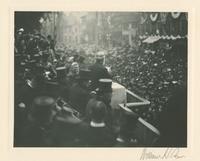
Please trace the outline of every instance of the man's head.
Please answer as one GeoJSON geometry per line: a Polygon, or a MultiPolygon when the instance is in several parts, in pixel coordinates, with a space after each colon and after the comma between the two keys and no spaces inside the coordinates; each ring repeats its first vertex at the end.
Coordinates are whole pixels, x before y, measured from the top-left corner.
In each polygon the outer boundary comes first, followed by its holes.
{"type": "Polygon", "coordinates": [[[48,35],[47,38],[49,40],[53,39],[52,38],[51,35],[48,35]]]}
{"type": "Polygon", "coordinates": [[[40,97],[36,97],[33,101],[33,103],[29,113],[29,117],[32,119],[30,120],[38,124],[47,124],[52,122],[54,114],[53,109],[54,111],[55,105],[55,101],[52,97],[44,96],[38,96],[40,97]]]}
{"type": "Polygon", "coordinates": [[[99,101],[98,100],[92,108],[91,115],[92,119],[91,117],[92,121],[93,121],[97,123],[99,123],[104,122],[106,115],[106,106],[103,102],[99,101]]]}
{"type": "Polygon", "coordinates": [[[22,35],[24,31],[24,30],[25,29],[21,28],[17,31],[18,35],[22,35]]]}
{"type": "Polygon", "coordinates": [[[105,64],[105,52],[103,51],[99,51],[96,55],[96,62],[103,65],[105,64]]]}

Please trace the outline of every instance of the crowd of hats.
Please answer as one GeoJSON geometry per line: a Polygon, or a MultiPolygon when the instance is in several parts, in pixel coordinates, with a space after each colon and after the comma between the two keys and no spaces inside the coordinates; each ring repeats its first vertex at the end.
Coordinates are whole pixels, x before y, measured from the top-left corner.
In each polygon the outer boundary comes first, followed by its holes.
{"type": "MultiPolygon", "coordinates": [[[[142,113],[142,117],[151,122],[152,123],[156,122],[157,117],[164,107],[166,103],[176,87],[182,87],[186,83],[187,71],[187,63],[186,56],[182,53],[177,53],[175,47],[169,48],[163,48],[159,46],[153,49],[147,46],[140,45],[135,48],[128,46],[124,46],[114,47],[108,50],[106,56],[106,65],[110,66],[112,71],[113,79],[123,85],[127,88],[140,96],[145,98],[151,102],[151,106],[142,113]]],[[[16,69],[18,70],[16,79],[26,79],[27,75],[25,73],[33,74],[41,71],[41,67],[37,65],[38,57],[45,57],[46,50],[49,46],[48,42],[46,38],[42,36],[37,34],[38,35],[24,35],[22,39],[26,42],[20,41],[24,43],[25,47],[20,47],[21,44],[16,43],[16,47],[18,50],[15,54],[15,59],[16,69]],[[27,72],[31,70],[35,72],[27,72]]],[[[95,52],[99,49],[94,45],[85,45],[76,47],[68,46],[61,45],[61,47],[57,47],[56,50],[55,58],[53,58],[52,63],[56,63],[56,67],[62,67],[63,65],[68,66],[65,64],[73,62],[77,54],[79,59],[84,58],[87,65],[93,63],[95,59],[95,52]]]]}
{"type": "MultiPolygon", "coordinates": [[[[129,46],[122,46],[114,47],[108,50],[106,56],[106,63],[105,65],[110,67],[112,72],[113,80],[123,85],[128,89],[140,96],[145,98],[151,102],[150,107],[140,112],[142,117],[149,122],[155,125],[160,114],[163,110],[169,98],[173,95],[174,91],[178,88],[182,88],[187,82],[187,58],[186,54],[187,50],[178,51],[177,48],[181,48],[175,44],[170,44],[171,47],[166,47],[168,44],[165,46],[156,45],[152,48],[151,46],[143,45],[137,46],[133,48],[129,46]]],[[[93,46],[85,45],[87,46],[80,46],[86,51],[81,54],[86,57],[85,61],[89,64],[92,64],[96,58],[94,53],[99,49],[93,46]]],[[[69,47],[65,49],[70,50],[69,47]]],[[[182,40],[185,41],[186,39],[182,40]]],[[[75,50],[75,48],[72,49],[75,50]]]]}
{"type": "Polygon", "coordinates": [[[182,53],[176,53],[175,46],[166,49],[159,46],[157,46],[154,50],[150,47],[141,45],[137,50],[128,46],[124,47],[118,47],[111,50],[106,59],[108,64],[110,64],[112,69],[113,79],[122,84],[127,88],[133,92],[145,98],[151,102],[150,107],[142,113],[142,117],[151,123],[156,124],[159,113],[164,109],[165,105],[175,89],[181,87],[186,83],[187,69],[187,63],[186,56],[182,53]],[[146,52],[151,51],[153,52],[146,52]]]}

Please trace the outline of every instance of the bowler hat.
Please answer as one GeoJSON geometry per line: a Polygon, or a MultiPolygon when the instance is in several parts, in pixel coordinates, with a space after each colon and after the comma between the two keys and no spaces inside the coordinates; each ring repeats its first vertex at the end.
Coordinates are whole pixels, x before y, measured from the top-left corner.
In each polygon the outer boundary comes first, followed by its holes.
{"type": "Polygon", "coordinates": [[[101,92],[112,92],[112,80],[110,79],[99,79],[98,91],[101,92]]]}

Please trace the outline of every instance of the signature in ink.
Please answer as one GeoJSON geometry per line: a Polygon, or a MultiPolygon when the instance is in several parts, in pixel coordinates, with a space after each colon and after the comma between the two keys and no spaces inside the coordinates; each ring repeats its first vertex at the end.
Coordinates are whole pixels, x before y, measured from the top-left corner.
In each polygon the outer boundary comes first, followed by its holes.
{"type": "Polygon", "coordinates": [[[180,159],[185,157],[185,156],[180,154],[180,149],[178,148],[168,148],[163,152],[158,154],[157,152],[155,155],[155,153],[151,151],[146,148],[144,148],[140,157],[140,160],[155,159],[180,159]]]}

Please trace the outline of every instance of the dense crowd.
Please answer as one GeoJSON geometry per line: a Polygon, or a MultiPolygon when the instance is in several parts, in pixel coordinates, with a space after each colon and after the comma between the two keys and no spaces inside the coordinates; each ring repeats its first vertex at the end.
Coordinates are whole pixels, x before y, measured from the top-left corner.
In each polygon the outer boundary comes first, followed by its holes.
{"type": "MultiPolygon", "coordinates": [[[[61,46],[55,48],[55,44],[51,36],[45,37],[39,34],[24,34],[23,31],[19,30],[16,36],[15,43],[15,142],[15,146],[102,146],[114,146],[116,143],[116,138],[119,133],[113,125],[112,114],[112,110],[110,105],[112,93],[112,83],[111,76],[103,65],[103,53],[99,52],[99,55],[93,64],[85,64],[85,50],[76,48],[70,46],[66,47],[61,46]],[[99,137],[95,138],[98,133],[99,137]]],[[[91,53],[89,54],[92,60],[91,53]]]]}
{"type": "MultiPolygon", "coordinates": [[[[107,49],[100,48],[94,45],[83,45],[75,46],[63,44],[56,44],[51,36],[46,37],[39,34],[25,34],[20,30],[16,33],[15,40],[15,106],[20,108],[20,110],[29,105],[31,106],[33,99],[29,99],[38,95],[38,91],[42,92],[47,95],[51,94],[51,97],[56,97],[57,104],[62,107],[65,106],[71,107],[71,103],[73,103],[77,106],[86,106],[87,102],[85,100],[89,101],[90,92],[95,89],[93,83],[93,88],[87,91],[88,97],[82,97],[83,95],[78,94],[86,92],[81,88],[89,84],[79,84],[80,77],[87,77],[87,72],[81,74],[81,71],[90,69],[91,65],[95,63],[96,53],[103,50],[106,51],[104,62],[103,62],[105,66],[110,67],[109,78],[125,86],[126,88],[140,96],[150,101],[150,105],[138,112],[138,109],[132,109],[143,118],[154,125],[157,126],[160,113],[166,108],[168,100],[172,97],[177,89],[185,87],[187,82],[187,62],[186,49],[179,50],[180,46],[174,42],[167,46],[164,47],[159,44],[150,45],[146,44],[137,45],[136,47],[124,46],[120,46],[107,49]],[[26,84],[32,87],[37,86],[36,94],[24,88],[26,84]],[[75,100],[71,94],[70,96],[71,88],[76,87],[72,90],[78,90],[75,97],[79,96],[79,101],[75,100]],[[77,88],[76,84],[80,85],[81,89],[77,88]],[[57,91],[59,88],[59,95],[57,91]]],[[[83,113],[85,113],[76,107],[72,114],[84,118],[83,113]]],[[[23,121],[16,120],[21,124],[23,121]]],[[[107,105],[110,104],[103,102],[107,105]]],[[[179,40],[184,42],[185,40],[179,40]]]]}
{"type": "MultiPolygon", "coordinates": [[[[144,108],[139,112],[142,117],[149,122],[155,125],[157,125],[158,120],[161,113],[165,107],[169,99],[174,93],[177,89],[186,88],[187,80],[187,51],[185,43],[186,43],[186,38],[182,40],[182,46],[179,46],[177,42],[171,43],[171,46],[164,47],[158,44],[153,45],[143,44],[134,48],[128,45],[126,46],[114,47],[105,51],[107,52],[105,61],[105,65],[111,69],[112,73],[113,80],[125,86],[126,88],[151,102],[149,108],[144,108]],[[178,50],[177,48],[181,48],[183,50],[178,50]]],[[[94,46],[83,45],[79,48],[86,49],[91,52],[83,52],[82,54],[86,59],[86,64],[92,64],[95,59],[94,53],[100,49],[94,46]]],[[[139,109],[135,108],[135,112],[138,112],[139,109]]]]}
{"type": "Polygon", "coordinates": [[[178,47],[174,45],[173,48],[166,48],[160,47],[157,43],[154,47],[143,44],[137,50],[128,46],[124,47],[118,47],[109,51],[107,58],[107,64],[111,66],[114,79],[115,80],[133,92],[145,98],[151,102],[150,107],[142,112],[142,116],[152,123],[156,124],[160,112],[162,112],[168,100],[178,88],[185,88],[187,81],[187,57],[184,50],[178,53],[176,49],[178,47]]]}

